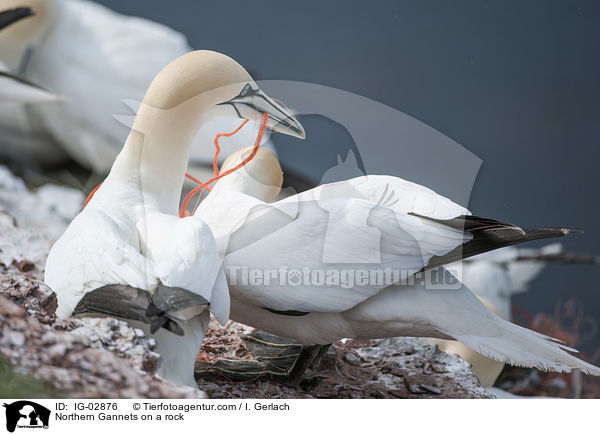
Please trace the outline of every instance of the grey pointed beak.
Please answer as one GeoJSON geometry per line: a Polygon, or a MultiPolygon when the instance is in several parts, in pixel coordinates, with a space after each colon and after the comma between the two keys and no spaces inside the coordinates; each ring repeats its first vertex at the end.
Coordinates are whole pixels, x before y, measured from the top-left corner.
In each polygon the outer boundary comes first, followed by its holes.
{"type": "Polygon", "coordinates": [[[30,16],[35,15],[31,8],[25,7],[18,7],[20,8],[11,9],[0,12],[0,29],[8,26],[20,20],[30,16]]]}
{"type": "Polygon", "coordinates": [[[239,117],[252,120],[259,123],[264,112],[268,115],[267,127],[274,131],[303,139],[306,137],[305,130],[289,110],[279,103],[273,100],[261,90],[257,88],[253,88],[250,84],[246,84],[240,93],[234,98],[220,105],[231,105],[234,109],[239,117]]]}

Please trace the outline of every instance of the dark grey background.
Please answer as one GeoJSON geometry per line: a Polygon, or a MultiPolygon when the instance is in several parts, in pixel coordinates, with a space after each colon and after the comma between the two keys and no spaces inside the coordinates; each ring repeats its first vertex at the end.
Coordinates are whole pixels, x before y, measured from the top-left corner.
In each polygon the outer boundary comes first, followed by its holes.
{"type": "MultiPolygon", "coordinates": [[[[377,100],[417,118],[458,142],[483,160],[469,206],[474,213],[528,226],[567,226],[585,229],[585,234],[566,237],[562,241],[568,250],[600,253],[597,194],[600,135],[600,3],[592,1],[359,1],[295,1],[99,0],[119,12],[146,17],[164,23],[186,34],[192,47],[217,50],[234,57],[258,79],[298,80],[336,87],[377,100]]],[[[533,313],[540,311],[553,313],[557,303],[573,298],[580,302],[586,316],[600,324],[600,289],[597,284],[598,266],[549,266],[527,294],[515,298],[514,303],[533,313]]],[[[310,136],[301,149],[277,137],[282,160],[313,168],[312,178],[318,180],[323,170],[333,165],[336,153],[353,146],[344,128],[312,115],[302,120],[310,136]]],[[[600,347],[600,332],[580,343],[590,354],[600,347]]]]}

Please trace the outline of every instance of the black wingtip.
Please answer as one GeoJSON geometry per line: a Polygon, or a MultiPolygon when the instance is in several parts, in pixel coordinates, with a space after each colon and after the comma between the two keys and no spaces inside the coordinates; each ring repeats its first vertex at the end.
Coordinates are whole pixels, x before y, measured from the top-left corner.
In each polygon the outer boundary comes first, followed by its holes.
{"type": "Polygon", "coordinates": [[[28,7],[20,7],[11,9],[0,12],[0,30],[18,21],[31,16],[35,15],[34,11],[28,7]]]}
{"type": "Polygon", "coordinates": [[[440,256],[433,256],[423,270],[431,269],[446,264],[473,256],[500,248],[535,240],[559,237],[572,233],[582,233],[580,229],[562,228],[525,229],[513,224],[476,216],[461,216],[448,220],[441,220],[413,214],[417,216],[472,234],[472,239],[444,255],[440,256]]]}

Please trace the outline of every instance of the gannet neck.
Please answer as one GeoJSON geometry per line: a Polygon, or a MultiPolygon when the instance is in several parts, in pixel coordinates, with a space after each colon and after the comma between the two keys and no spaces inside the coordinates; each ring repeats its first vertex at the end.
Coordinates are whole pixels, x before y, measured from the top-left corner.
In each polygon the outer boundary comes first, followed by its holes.
{"type": "Polygon", "coordinates": [[[182,56],[169,64],[157,75],[147,91],[129,136],[106,181],[110,183],[125,183],[142,191],[145,208],[156,209],[164,213],[177,214],[179,201],[192,141],[203,122],[203,116],[211,107],[235,97],[243,86],[252,80],[248,73],[238,64],[230,58],[219,53],[207,51],[195,51],[182,56]]]}
{"type": "Polygon", "coordinates": [[[35,14],[8,26],[0,31],[0,58],[9,69],[13,70],[18,67],[25,52],[28,47],[39,43],[55,21],[57,10],[57,5],[55,0],[1,0],[0,7],[4,10],[21,7],[30,7],[35,14]]]}
{"type": "MultiPolygon", "coordinates": [[[[281,189],[283,178],[283,173],[280,165],[277,159],[271,151],[265,148],[259,147],[256,156],[244,166],[222,178],[215,187],[214,193],[229,191],[241,192],[266,202],[271,202],[276,199],[281,189]]],[[[221,168],[221,173],[233,168],[239,164],[251,154],[253,147],[246,147],[235,152],[226,159],[221,168]]]]}

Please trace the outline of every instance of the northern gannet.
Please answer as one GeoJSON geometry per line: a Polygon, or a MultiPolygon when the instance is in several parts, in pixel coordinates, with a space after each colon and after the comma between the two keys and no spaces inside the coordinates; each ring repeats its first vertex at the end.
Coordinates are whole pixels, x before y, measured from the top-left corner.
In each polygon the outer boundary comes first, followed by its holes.
{"type": "MultiPolygon", "coordinates": [[[[10,26],[0,36],[0,61],[4,62],[13,74],[65,97],[65,101],[58,104],[32,107],[0,107],[0,133],[3,137],[0,153],[14,159],[41,164],[53,164],[65,159],[67,155],[84,166],[102,174],[108,171],[126,139],[133,116],[129,116],[137,107],[154,76],[169,62],[192,50],[184,35],[164,25],[141,18],[122,15],[92,1],[74,0],[1,0],[4,7],[28,6],[35,12],[34,16],[10,26]]],[[[212,148],[204,146],[214,137],[215,132],[228,131],[230,119],[217,119],[205,122],[198,132],[190,153],[190,173],[202,180],[207,174],[202,168],[212,165],[212,148]]],[[[233,150],[252,143],[252,132],[258,128],[250,123],[236,137],[224,142],[225,147],[231,141],[233,150]]],[[[211,116],[220,116],[217,110],[211,116]]]]}
{"type": "MultiPolygon", "coordinates": [[[[14,75],[9,72],[7,67],[0,61],[0,103],[34,103],[56,101],[62,98],[34,84],[14,75]]],[[[30,17],[34,15],[33,11],[29,8],[20,7],[0,11],[0,31],[5,28],[19,21],[30,17]]]]}
{"type": "Polygon", "coordinates": [[[277,131],[304,138],[304,131],[292,115],[258,89],[249,74],[237,62],[222,54],[209,51],[195,51],[180,57],[165,67],[150,85],[131,131],[108,176],[87,206],[73,221],[50,251],[45,268],[45,281],[58,295],[58,317],[104,314],[126,319],[156,339],[163,362],[158,374],[178,384],[196,385],[193,375],[194,363],[209,320],[207,305],[220,322],[226,322],[229,312],[229,294],[214,240],[209,227],[198,217],[178,218],[178,203],[193,137],[203,121],[201,115],[218,105],[232,117],[238,116],[255,121],[267,114],[269,127],[277,131]]]}
{"type": "MultiPolygon", "coordinates": [[[[344,338],[369,339],[402,336],[432,337],[459,340],[484,355],[500,361],[547,370],[568,371],[576,368],[598,376],[600,369],[567,353],[570,349],[554,339],[508,322],[493,313],[462,283],[456,282],[454,288],[432,287],[423,279],[410,283],[410,278],[422,270],[435,269],[440,272],[443,265],[496,248],[541,238],[562,236],[570,231],[558,228],[530,230],[493,220],[472,216],[468,210],[422,186],[391,176],[371,175],[324,185],[270,204],[281,188],[282,172],[276,158],[266,150],[260,150],[254,160],[239,170],[220,180],[195,211],[211,228],[223,259],[230,290],[232,319],[277,335],[294,339],[305,345],[325,345],[344,338]],[[367,270],[370,277],[342,285],[343,272],[367,270]],[[387,268],[405,273],[393,282],[385,282],[384,275],[387,268]],[[375,269],[375,280],[369,274],[375,269]]],[[[236,165],[250,149],[244,149],[229,157],[223,165],[223,170],[236,165]]]]}

